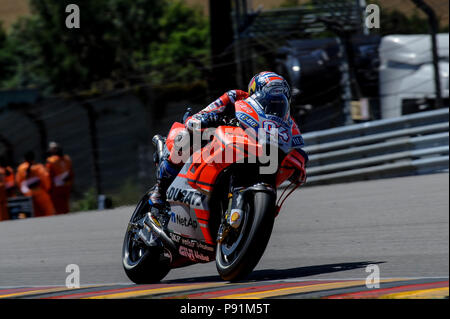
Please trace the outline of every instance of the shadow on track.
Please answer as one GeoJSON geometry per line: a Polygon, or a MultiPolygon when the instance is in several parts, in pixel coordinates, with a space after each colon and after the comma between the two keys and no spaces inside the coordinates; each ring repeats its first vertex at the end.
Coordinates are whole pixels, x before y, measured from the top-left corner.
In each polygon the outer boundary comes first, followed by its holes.
{"type": "MultiPolygon", "coordinates": [[[[257,270],[252,272],[244,281],[257,281],[280,280],[305,277],[316,275],[338,272],[362,268],[372,264],[380,264],[385,262],[383,261],[379,262],[366,261],[362,262],[356,262],[332,264],[302,267],[286,269],[277,269],[257,270]]],[[[216,276],[196,277],[163,281],[163,283],[181,283],[204,282],[212,282],[223,281],[218,275],[216,276]]]]}

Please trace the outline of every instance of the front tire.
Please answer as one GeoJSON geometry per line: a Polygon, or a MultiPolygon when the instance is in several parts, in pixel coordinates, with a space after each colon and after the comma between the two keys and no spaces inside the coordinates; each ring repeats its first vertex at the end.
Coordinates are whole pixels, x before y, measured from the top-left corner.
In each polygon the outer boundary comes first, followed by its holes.
{"type": "Polygon", "coordinates": [[[227,241],[229,235],[222,243],[218,243],[216,251],[216,267],[222,279],[230,281],[236,281],[244,278],[254,269],[261,258],[269,241],[273,227],[275,215],[275,200],[273,194],[261,191],[252,193],[246,200],[246,211],[242,225],[240,229],[240,234],[236,241],[232,242],[227,241]]]}
{"type": "Polygon", "coordinates": [[[131,225],[138,223],[138,221],[144,217],[149,210],[148,197],[147,195],[141,199],[131,217],[130,222],[125,235],[122,252],[122,261],[125,272],[130,280],[137,284],[145,284],[158,282],[167,275],[170,270],[170,262],[168,258],[164,256],[164,249],[161,247],[148,247],[140,240],[138,238],[135,231],[131,225]]]}

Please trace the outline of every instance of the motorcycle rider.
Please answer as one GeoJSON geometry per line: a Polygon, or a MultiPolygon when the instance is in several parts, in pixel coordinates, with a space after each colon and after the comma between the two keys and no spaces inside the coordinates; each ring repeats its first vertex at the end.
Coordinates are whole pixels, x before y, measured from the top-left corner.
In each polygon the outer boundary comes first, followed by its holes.
{"type": "MultiPolygon", "coordinates": [[[[281,76],[273,72],[266,71],[257,74],[252,78],[248,86],[248,92],[237,90],[228,91],[218,99],[199,112],[187,118],[184,123],[187,130],[192,132],[197,123],[203,128],[211,127],[216,125],[222,116],[227,115],[235,116],[235,104],[239,101],[246,100],[254,96],[256,100],[265,103],[269,95],[264,93],[269,89],[276,88],[280,89],[288,102],[287,116],[290,124],[293,138],[299,137],[294,141],[302,141],[301,134],[299,129],[289,112],[289,106],[291,99],[291,95],[290,88],[286,80],[281,76]]],[[[166,203],[166,198],[165,194],[169,186],[178,174],[182,167],[183,163],[175,164],[171,159],[170,153],[166,152],[166,156],[160,160],[159,168],[157,174],[157,181],[155,185],[149,193],[149,203],[156,207],[161,207],[166,203]]],[[[308,155],[301,149],[303,142],[298,142],[291,147],[295,149],[304,157],[306,163],[308,155]]],[[[306,178],[305,172],[298,172],[292,179],[297,179],[298,182],[303,183],[306,178]]]]}

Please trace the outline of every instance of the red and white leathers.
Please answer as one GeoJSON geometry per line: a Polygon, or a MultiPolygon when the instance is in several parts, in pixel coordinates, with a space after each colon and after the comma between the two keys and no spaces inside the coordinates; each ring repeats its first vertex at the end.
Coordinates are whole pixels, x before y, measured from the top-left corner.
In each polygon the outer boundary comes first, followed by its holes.
{"type": "MultiPolygon", "coordinates": [[[[220,115],[227,114],[235,116],[235,103],[245,103],[249,96],[247,92],[239,90],[232,90],[227,92],[215,101],[199,112],[186,119],[185,126],[188,130],[192,130],[194,123],[201,121],[201,118],[206,114],[211,113],[215,113],[220,115]]],[[[304,159],[304,163],[308,160],[307,155],[302,149],[304,145],[302,136],[299,128],[292,116],[290,116],[289,121],[292,137],[291,148],[298,151],[304,159]]],[[[167,156],[160,164],[159,170],[157,178],[174,177],[178,174],[179,168],[185,163],[175,163],[171,160],[172,154],[167,154],[167,156]],[[164,163],[165,159],[168,162],[164,163]]],[[[176,136],[185,129],[181,128],[174,129],[170,132],[166,143],[173,144],[176,136]]],[[[170,148],[175,152],[175,148],[170,148]]]]}
{"type": "Polygon", "coordinates": [[[157,182],[150,195],[149,199],[154,205],[163,204],[165,200],[165,190],[171,182],[178,174],[183,164],[172,159],[176,156],[174,147],[170,153],[168,150],[167,145],[171,143],[173,144],[175,139],[183,134],[186,129],[192,131],[195,123],[200,122],[203,116],[216,114],[234,114],[234,104],[238,101],[248,98],[248,93],[240,90],[230,90],[199,112],[191,116],[185,120],[185,127],[172,128],[166,140],[166,146],[164,151],[165,155],[160,161],[156,178],[157,178],[157,182]]]}
{"type": "MultiPolygon", "coordinates": [[[[219,116],[226,115],[234,116],[235,109],[234,106],[236,102],[243,100],[250,96],[247,92],[240,90],[230,90],[203,109],[197,113],[187,118],[184,123],[187,130],[192,131],[195,124],[201,121],[204,116],[210,114],[215,114],[219,116]]],[[[183,163],[173,160],[176,150],[170,147],[172,149],[171,153],[167,156],[168,163],[161,163],[158,178],[166,176],[177,175],[178,173],[174,166],[182,166],[183,163]]],[[[181,127],[171,130],[166,143],[169,145],[174,143],[174,141],[185,129],[181,127]]]]}

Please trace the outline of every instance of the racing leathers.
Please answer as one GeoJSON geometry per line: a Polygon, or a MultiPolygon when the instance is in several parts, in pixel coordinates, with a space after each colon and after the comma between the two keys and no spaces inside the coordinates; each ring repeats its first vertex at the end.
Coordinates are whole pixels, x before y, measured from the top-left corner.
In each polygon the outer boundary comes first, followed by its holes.
{"type": "MultiPolygon", "coordinates": [[[[187,130],[192,132],[193,128],[198,124],[203,128],[214,126],[224,115],[234,117],[235,115],[235,104],[239,101],[244,101],[249,98],[248,93],[240,90],[233,90],[227,92],[218,99],[199,112],[187,118],[184,123],[187,130]]],[[[156,206],[164,204],[166,199],[165,194],[169,186],[178,174],[184,163],[175,163],[171,159],[171,154],[165,146],[164,156],[160,161],[157,176],[157,182],[149,194],[149,202],[156,206]]],[[[294,120],[290,117],[289,121],[291,125],[291,130],[293,141],[302,141],[300,130],[294,120]]],[[[296,145],[292,145],[294,149],[298,150],[300,157],[307,161],[307,154],[300,148],[304,145],[301,142],[296,145]]],[[[290,179],[296,179],[302,184],[305,179],[305,172],[297,172],[296,176],[290,179]]],[[[169,136],[173,134],[171,132],[169,136]]]]}
{"type": "MultiPolygon", "coordinates": [[[[230,115],[234,114],[234,104],[238,101],[248,98],[248,93],[241,90],[230,90],[199,112],[187,118],[184,123],[187,130],[192,132],[195,123],[201,123],[201,127],[209,127],[215,124],[219,119],[221,115],[230,115]]],[[[165,204],[165,192],[170,184],[178,174],[182,166],[182,163],[176,164],[171,160],[170,152],[165,147],[165,156],[160,161],[156,178],[157,182],[153,188],[149,195],[149,201],[156,206],[165,204]]]]}

